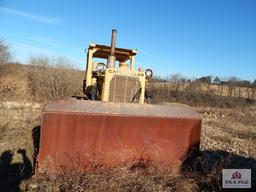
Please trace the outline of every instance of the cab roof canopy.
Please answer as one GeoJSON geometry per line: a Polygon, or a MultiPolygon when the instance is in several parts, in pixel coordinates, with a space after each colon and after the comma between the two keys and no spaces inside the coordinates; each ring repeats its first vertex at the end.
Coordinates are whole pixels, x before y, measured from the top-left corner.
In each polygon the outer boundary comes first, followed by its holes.
{"type": "MultiPolygon", "coordinates": [[[[111,47],[110,46],[95,44],[90,44],[89,47],[90,50],[93,49],[97,50],[93,53],[93,57],[98,58],[108,59],[108,58],[110,54],[111,47]]],[[[130,59],[131,56],[135,56],[137,53],[138,52],[137,49],[132,50],[130,49],[119,48],[115,48],[115,52],[116,60],[120,62],[124,62],[130,59]]]]}

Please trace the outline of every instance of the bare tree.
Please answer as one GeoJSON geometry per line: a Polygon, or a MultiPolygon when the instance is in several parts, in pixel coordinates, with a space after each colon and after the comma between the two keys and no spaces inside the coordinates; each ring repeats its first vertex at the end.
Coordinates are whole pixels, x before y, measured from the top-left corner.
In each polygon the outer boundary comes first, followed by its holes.
{"type": "Polygon", "coordinates": [[[234,91],[236,87],[239,83],[241,80],[239,78],[235,77],[230,77],[228,81],[228,96],[236,96],[232,94],[235,94],[234,91]]]}
{"type": "Polygon", "coordinates": [[[252,87],[255,88],[256,88],[256,78],[252,84],[252,87]]]}
{"type": "Polygon", "coordinates": [[[33,94],[36,99],[41,100],[53,100],[60,99],[68,97],[72,95],[77,95],[82,91],[81,85],[82,77],[82,73],[72,69],[72,65],[70,64],[69,60],[63,57],[51,58],[44,56],[38,56],[36,57],[31,57],[30,62],[33,66],[33,70],[31,70],[29,75],[30,85],[33,94]]]}
{"type": "Polygon", "coordinates": [[[179,93],[180,90],[181,92],[181,88],[184,83],[185,85],[186,79],[180,74],[172,74],[171,76],[170,74],[169,81],[170,81],[172,85],[172,89],[176,90],[175,91],[175,96],[178,97],[179,93]]]}
{"type": "Polygon", "coordinates": [[[8,44],[7,46],[6,43],[2,40],[0,40],[0,64],[4,64],[10,61],[11,55],[9,48],[8,44]]]}

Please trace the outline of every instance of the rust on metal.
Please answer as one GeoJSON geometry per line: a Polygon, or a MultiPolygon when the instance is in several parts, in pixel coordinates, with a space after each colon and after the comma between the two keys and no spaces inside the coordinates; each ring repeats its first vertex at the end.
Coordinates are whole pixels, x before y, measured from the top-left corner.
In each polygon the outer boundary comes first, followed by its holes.
{"type": "Polygon", "coordinates": [[[115,67],[115,62],[116,60],[115,53],[116,37],[116,32],[117,32],[114,28],[112,31],[111,40],[111,44],[110,55],[108,57],[107,66],[111,68],[115,67]]]}
{"type": "MultiPolygon", "coordinates": [[[[130,59],[130,57],[135,56],[137,54],[137,50],[133,50],[129,49],[115,47],[115,56],[117,61],[124,62],[130,59]]],[[[106,45],[102,45],[96,44],[95,45],[91,45],[90,44],[89,49],[96,48],[97,50],[93,53],[93,57],[97,58],[101,58],[108,59],[109,56],[111,51],[111,47],[106,45]]]]}
{"type": "Polygon", "coordinates": [[[39,154],[37,157],[37,172],[46,172],[44,171],[57,172],[65,169],[80,170],[85,171],[90,169],[93,165],[98,164],[109,167],[144,158],[148,158],[154,162],[164,164],[173,168],[178,167],[182,162],[191,147],[199,144],[201,131],[201,119],[199,115],[188,107],[184,106],[146,105],[124,103],[117,103],[90,101],[69,100],[56,102],[48,105],[44,108],[42,122],[39,154]]]}
{"type": "Polygon", "coordinates": [[[118,32],[114,29],[112,30],[111,43],[111,50],[110,54],[111,56],[115,56],[115,52],[116,40],[116,32],[118,32]]]}

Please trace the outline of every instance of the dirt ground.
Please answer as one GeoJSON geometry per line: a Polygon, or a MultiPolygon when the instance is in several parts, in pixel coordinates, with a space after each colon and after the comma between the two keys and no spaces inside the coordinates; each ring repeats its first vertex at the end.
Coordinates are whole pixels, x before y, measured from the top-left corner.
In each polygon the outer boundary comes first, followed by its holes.
{"type": "Polygon", "coordinates": [[[252,183],[256,182],[255,178],[256,162],[256,105],[244,108],[231,109],[211,108],[193,108],[200,113],[203,119],[203,125],[201,138],[200,155],[195,161],[197,166],[196,171],[194,166],[187,167],[183,174],[177,175],[171,175],[170,173],[155,171],[152,169],[147,169],[132,171],[128,169],[100,171],[93,174],[85,174],[78,177],[73,175],[54,178],[39,178],[29,177],[32,171],[33,161],[33,146],[32,131],[34,127],[40,125],[40,117],[43,105],[36,103],[2,102],[0,105],[0,152],[1,156],[0,167],[0,179],[1,177],[1,169],[5,171],[4,162],[12,166],[12,171],[9,175],[16,174],[15,179],[4,178],[0,182],[0,190],[6,187],[7,191],[16,191],[20,189],[27,191],[126,191],[175,191],[179,190],[186,191],[213,190],[217,191],[221,189],[221,168],[248,168],[253,169],[253,179],[252,183]]]}

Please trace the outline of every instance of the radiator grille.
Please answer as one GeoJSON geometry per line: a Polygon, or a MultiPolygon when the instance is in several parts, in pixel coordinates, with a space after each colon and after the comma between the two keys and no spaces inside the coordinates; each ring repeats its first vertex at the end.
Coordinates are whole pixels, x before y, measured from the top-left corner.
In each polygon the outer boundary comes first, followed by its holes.
{"type": "Polygon", "coordinates": [[[141,85],[138,77],[130,77],[118,75],[116,75],[111,79],[109,89],[109,101],[114,102],[122,102],[120,103],[127,102],[131,102],[138,103],[140,98],[141,92],[141,85]]]}

